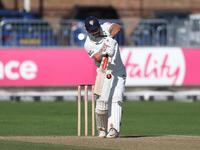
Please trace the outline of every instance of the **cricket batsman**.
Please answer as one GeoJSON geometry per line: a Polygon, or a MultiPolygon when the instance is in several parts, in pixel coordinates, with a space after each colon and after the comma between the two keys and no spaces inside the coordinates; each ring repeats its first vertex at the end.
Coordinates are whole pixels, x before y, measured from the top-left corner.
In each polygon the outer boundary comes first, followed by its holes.
{"type": "Polygon", "coordinates": [[[85,49],[89,55],[89,57],[95,59],[95,64],[99,69],[103,56],[104,58],[107,54],[109,59],[107,70],[106,73],[101,94],[96,101],[96,111],[95,109],[96,117],[96,121],[98,133],[98,137],[103,138],[115,138],[119,136],[121,121],[122,112],[123,96],[125,88],[126,75],[126,71],[125,67],[122,62],[117,41],[113,38],[120,32],[121,28],[119,24],[107,22],[101,25],[96,17],[90,16],[85,19],[85,28],[88,34],[87,38],[84,45],[85,49]]]}

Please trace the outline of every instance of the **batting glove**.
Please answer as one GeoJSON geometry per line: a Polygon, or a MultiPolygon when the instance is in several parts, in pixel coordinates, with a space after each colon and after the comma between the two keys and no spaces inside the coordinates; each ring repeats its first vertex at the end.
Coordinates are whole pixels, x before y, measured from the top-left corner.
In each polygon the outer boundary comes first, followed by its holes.
{"type": "Polygon", "coordinates": [[[101,48],[99,53],[101,54],[99,55],[106,55],[107,53],[107,49],[108,47],[105,43],[102,48],[101,48]]]}
{"type": "Polygon", "coordinates": [[[105,45],[107,45],[106,51],[109,56],[109,57],[113,57],[115,52],[115,46],[117,42],[115,41],[117,40],[112,39],[114,38],[108,37],[105,39],[105,45]]]}
{"type": "Polygon", "coordinates": [[[110,37],[106,37],[105,42],[105,44],[109,46],[110,47],[115,47],[115,46],[117,42],[116,40],[110,37]]]}

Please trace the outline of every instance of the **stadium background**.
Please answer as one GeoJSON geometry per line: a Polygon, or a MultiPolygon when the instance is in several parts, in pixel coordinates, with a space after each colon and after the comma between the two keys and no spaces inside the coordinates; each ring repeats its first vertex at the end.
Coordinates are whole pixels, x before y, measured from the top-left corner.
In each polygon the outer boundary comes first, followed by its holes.
{"type": "MultiPolygon", "coordinates": [[[[50,149],[54,148],[73,149],[62,145],[76,145],[90,147],[129,149],[137,148],[142,149],[199,149],[199,134],[200,136],[199,109],[200,93],[199,89],[200,81],[198,69],[199,65],[200,50],[197,42],[195,46],[190,43],[189,47],[184,47],[176,43],[176,47],[169,45],[162,46],[158,45],[126,45],[120,49],[123,58],[128,66],[130,76],[139,75],[140,70],[135,74],[131,74],[130,68],[136,63],[143,65],[148,62],[142,58],[154,56],[153,67],[153,75],[157,76],[156,71],[158,68],[157,63],[163,63],[164,68],[181,69],[180,74],[176,80],[170,80],[166,77],[172,76],[172,72],[165,73],[166,76],[159,78],[159,82],[154,78],[142,81],[142,85],[136,85],[134,80],[129,80],[126,88],[122,126],[121,138],[108,141],[104,140],[100,141],[96,138],[76,138],[77,132],[77,86],[67,86],[62,84],[66,82],[77,81],[73,78],[78,76],[77,69],[75,69],[68,79],[64,78],[67,73],[62,67],[68,67],[67,59],[71,59],[69,53],[74,53],[81,50],[82,58],[86,58],[86,54],[81,46],[75,48],[61,45],[61,47],[51,47],[51,45],[25,47],[11,46],[1,46],[0,51],[0,90],[0,148],[5,149],[37,149],[38,147],[42,149],[50,149]],[[9,66],[14,64],[24,68],[28,64],[35,67],[34,61],[38,66],[42,68],[42,78],[33,82],[22,80],[30,77],[23,73],[23,69],[19,80],[14,81],[15,76],[9,75],[9,66]],[[134,58],[127,61],[132,51],[137,56],[146,56],[138,59],[134,58]],[[62,78],[58,78],[55,72],[56,68],[58,71],[62,78]],[[42,144],[28,143],[26,142],[42,142],[42,144]],[[31,63],[26,61],[27,58],[33,59],[31,63]],[[11,142],[13,141],[27,141],[22,143],[11,142]],[[1,71],[5,68],[8,67],[8,72],[1,71]],[[52,143],[55,145],[42,145],[45,143],[52,143]],[[61,83],[55,86],[55,82],[61,83]],[[160,83],[166,83],[163,85],[157,85],[160,83]],[[164,60],[168,60],[166,64],[164,60]]],[[[155,12],[173,12],[200,13],[200,0],[168,0],[164,1],[156,0],[112,0],[108,1],[104,0],[96,1],[91,0],[86,1],[58,0],[31,0],[31,11],[39,13],[43,19],[51,21],[59,21],[63,19],[72,19],[74,8],[76,5],[83,6],[113,6],[117,11],[121,20],[154,19],[155,12]]],[[[12,10],[24,9],[24,0],[1,0],[1,8],[12,10]]],[[[94,82],[94,70],[92,70],[90,79],[94,82]]],[[[10,72],[18,73],[16,67],[10,72]]],[[[73,66],[78,68],[78,63],[73,66]]],[[[84,79],[89,79],[87,75],[84,79]]],[[[91,60],[85,59],[90,62],[91,60]]]]}
{"type": "MultiPolygon", "coordinates": [[[[159,0],[108,0],[110,1],[104,0],[97,1],[89,0],[81,0],[83,1],[75,0],[35,0],[35,1],[31,3],[31,11],[41,13],[44,19],[59,19],[64,18],[69,19],[75,5],[86,6],[113,6],[117,11],[120,17],[120,19],[125,19],[129,18],[133,19],[140,18],[151,18],[154,16],[152,16],[154,11],[185,11],[193,13],[199,13],[200,11],[200,1],[198,0],[165,0],[164,4],[163,1],[159,0]]],[[[24,8],[24,0],[1,0],[2,6],[6,9],[13,9],[18,10],[24,8]]]]}
{"type": "MultiPolygon", "coordinates": [[[[165,3],[159,0],[152,0],[154,1],[146,0],[130,0],[118,1],[114,0],[106,1],[102,0],[97,2],[93,1],[86,0],[82,1],[58,0],[60,1],[35,0],[34,3],[31,0],[30,7],[30,11],[33,12],[39,13],[44,20],[48,20],[52,26],[57,23],[61,20],[73,19],[74,11],[75,6],[85,7],[90,6],[102,6],[100,7],[108,6],[112,6],[117,12],[120,20],[124,20],[125,24],[127,19],[129,21],[136,21],[137,26],[139,22],[138,19],[143,19],[145,20],[150,19],[155,20],[155,13],[169,12],[174,13],[186,13],[185,18],[183,19],[187,19],[188,14],[199,13],[200,1],[198,0],[180,0],[176,1],[170,0],[165,1],[165,3]]],[[[68,89],[76,90],[76,87],[71,87],[67,86],[63,87],[65,85],[57,86],[42,86],[25,86],[21,85],[18,87],[13,87],[11,84],[5,85],[6,79],[1,86],[2,93],[6,93],[8,91],[15,92],[13,93],[24,91],[59,91],[68,89]]],[[[149,85],[145,86],[144,85],[135,87],[135,84],[132,88],[130,84],[127,88],[127,92],[134,91],[147,90],[151,89],[159,91],[168,91],[172,92],[182,90],[199,90],[198,81],[194,84],[183,84],[187,86],[183,86],[157,86],[153,86],[149,85]]],[[[24,0],[2,0],[0,4],[1,9],[16,10],[24,9],[24,0]]],[[[193,93],[188,95],[188,92],[183,98],[189,99],[189,101],[192,96],[194,100],[198,99],[199,95],[199,91],[192,91],[193,93]]],[[[180,45],[186,43],[187,39],[186,41],[181,41],[174,46],[182,48],[186,45],[180,45]]],[[[173,46],[168,43],[163,45],[155,43],[153,45],[154,47],[165,46],[173,46]]],[[[132,27],[128,27],[128,24],[125,28],[125,32],[130,34],[129,30],[134,28],[132,27]]],[[[126,43],[125,47],[126,46],[139,46],[134,44],[126,43]]],[[[125,43],[131,38],[126,35],[125,43]]],[[[147,45],[144,44],[140,46],[153,46],[147,43],[147,45]]],[[[172,96],[167,94],[165,100],[172,96]]],[[[198,42],[195,48],[198,48],[198,42]]],[[[61,45],[63,49],[63,46],[69,46],[67,45],[61,45]]],[[[190,47],[195,45],[189,44],[190,47]]],[[[52,45],[47,45],[48,48],[52,45]]],[[[195,65],[199,65],[195,62],[194,60],[195,65]]],[[[9,96],[6,98],[10,100],[9,96]]],[[[189,77],[193,79],[193,76],[189,77]]],[[[15,83],[14,86],[18,86],[15,83]]],[[[137,95],[139,93],[133,93],[137,95]]],[[[44,44],[43,48],[46,46],[44,44]]],[[[125,60],[127,57],[125,55],[125,60]]],[[[198,76],[198,73],[195,75],[198,76]]],[[[68,27],[71,28],[71,26],[68,27]]],[[[139,95],[140,98],[140,92],[139,95]]],[[[145,95],[142,96],[145,97],[145,95]]]]}

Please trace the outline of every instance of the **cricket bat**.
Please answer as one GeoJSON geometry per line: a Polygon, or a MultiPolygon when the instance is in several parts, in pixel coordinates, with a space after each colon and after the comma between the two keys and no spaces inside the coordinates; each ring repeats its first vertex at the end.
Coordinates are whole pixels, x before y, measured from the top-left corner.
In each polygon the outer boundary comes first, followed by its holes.
{"type": "Polygon", "coordinates": [[[104,81],[106,74],[108,62],[108,55],[106,55],[106,56],[102,58],[101,64],[98,71],[95,83],[94,91],[94,95],[95,94],[100,96],[101,94],[102,89],[104,82],[104,81]]]}

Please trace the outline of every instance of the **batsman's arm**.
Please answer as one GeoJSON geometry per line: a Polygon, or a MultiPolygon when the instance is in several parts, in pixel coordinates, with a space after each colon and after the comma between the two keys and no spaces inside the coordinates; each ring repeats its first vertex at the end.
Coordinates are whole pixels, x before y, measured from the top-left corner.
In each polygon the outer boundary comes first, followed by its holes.
{"type": "Polygon", "coordinates": [[[97,62],[101,63],[103,57],[108,56],[106,55],[100,55],[100,53],[95,53],[92,58],[94,58],[97,62]]]}
{"type": "Polygon", "coordinates": [[[113,37],[114,37],[119,34],[120,30],[121,30],[121,26],[119,24],[113,23],[110,28],[110,36],[113,37]]]}

